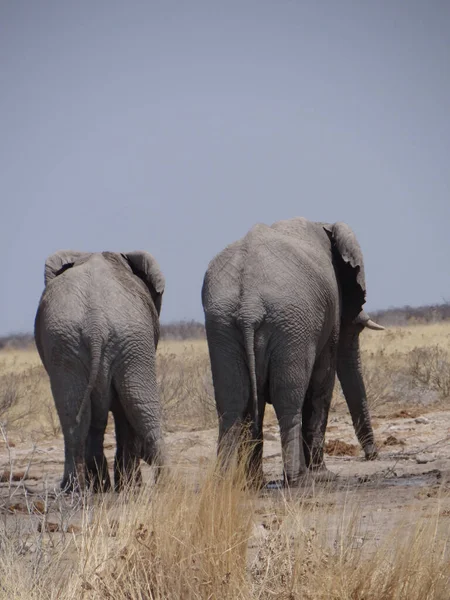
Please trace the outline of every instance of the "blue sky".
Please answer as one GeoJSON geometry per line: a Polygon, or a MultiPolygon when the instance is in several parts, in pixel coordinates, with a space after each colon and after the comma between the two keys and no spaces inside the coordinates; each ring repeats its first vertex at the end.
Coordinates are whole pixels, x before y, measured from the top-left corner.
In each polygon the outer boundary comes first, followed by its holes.
{"type": "Polygon", "coordinates": [[[0,333],[31,330],[42,286],[45,256],[61,248],[93,251],[146,249],[157,258],[167,279],[162,321],[186,318],[203,319],[199,292],[208,262],[222,247],[243,235],[253,224],[300,216],[315,220],[348,222],[354,228],[365,254],[369,309],[439,302],[450,297],[450,117],[450,3],[445,1],[355,0],[309,2],[280,0],[177,1],[13,0],[0,3],[0,244],[1,254],[0,333]]]}

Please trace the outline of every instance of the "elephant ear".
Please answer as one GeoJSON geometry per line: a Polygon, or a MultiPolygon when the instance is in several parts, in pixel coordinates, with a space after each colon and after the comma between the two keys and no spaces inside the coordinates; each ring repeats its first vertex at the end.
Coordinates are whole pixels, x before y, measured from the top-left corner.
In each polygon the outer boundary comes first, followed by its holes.
{"type": "Polygon", "coordinates": [[[324,228],[331,240],[337,273],[341,284],[342,296],[342,316],[347,319],[353,320],[359,315],[366,300],[366,286],[363,257],[361,248],[352,229],[346,223],[338,222],[332,225],[324,225],[324,228]]]}
{"type": "Polygon", "coordinates": [[[45,264],[45,272],[44,277],[46,287],[50,281],[51,281],[68,269],[74,266],[75,263],[84,262],[89,257],[91,253],[80,252],[68,250],[61,250],[54,253],[47,258],[45,264]]]}
{"type": "Polygon", "coordinates": [[[156,261],[151,254],[143,251],[132,251],[134,252],[122,253],[122,257],[127,261],[133,272],[137,276],[145,283],[152,297],[156,309],[159,315],[161,310],[162,298],[165,287],[165,279],[156,261]]]}

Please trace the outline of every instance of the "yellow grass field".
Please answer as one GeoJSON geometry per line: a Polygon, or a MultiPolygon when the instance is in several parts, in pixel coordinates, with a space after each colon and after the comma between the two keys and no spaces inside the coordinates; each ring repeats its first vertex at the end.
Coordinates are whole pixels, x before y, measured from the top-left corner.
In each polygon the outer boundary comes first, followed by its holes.
{"type": "MultiPolygon", "coordinates": [[[[159,485],[151,485],[151,467],[143,466],[144,484],[139,491],[79,497],[62,495],[58,489],[63,467],[63,442],[45,371],[35,350],[0,351],[0,599],[161,599],[446,600],[450,598],[450,387],[450,323],[391,328],[383,332],[363,332],[361,339],[364,373],[380,457],[371,463],[363,460],[339,386],[335,391],[326,437],[327,467],[339,476],[335,482],[306,481],[297,491],[269,490],[257,493],[246,488],[239,468],[223,477],[215,471],[216,418],[206,341],[161,342],[158,351],[158,375],[170,467],[159,485]]],[[[279,434],[272,407],[266,412],[264,462],[267,478],[279,478],[282,469],[279,434]]],[[[104,446],[111,467],[114,453],[114,431],[109,425],[104,446]]]]}

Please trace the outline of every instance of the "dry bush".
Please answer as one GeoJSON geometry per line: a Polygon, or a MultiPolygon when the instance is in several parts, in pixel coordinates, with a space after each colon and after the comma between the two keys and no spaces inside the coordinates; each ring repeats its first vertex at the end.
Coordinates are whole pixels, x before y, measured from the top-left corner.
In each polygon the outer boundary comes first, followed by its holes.
{"type": "MultiPolygon", "coordinates": [[[[149,498],[140,497],[134,505],[134,517],[130,519],[130,513],[121,507],[114,519],[108,523],[117,541],[113,549],[110,544],[103,542],[96,552],[100,552],[100,564],[106,565],[100,569],[84,573],[85,581],[92,587],[93,597],[117,598],[136,597],[161,599],[172,598],[243,598],[247,595],[242,593],[247,587],[245,565],[253,512],[252,502],[247,493],[232,484],[232,478],[220,479],[211,472],[197,494],[178,477],[169,479],[149,498]]],[[[104,516],[100,521],[100,527],[104,528],[104,516]]]]}
{"type": "Polygon", "coordinates": [[[36,416],[39,410],[39,404],[36,400],[36,391],[40,386],[42,379],[42,370],[38,367],[31,367],[25,371],[15,372],[13,371],[4,373],[0,375],[0,417],[5,427],[9,430],[22,427],[24,423],[29,421],[36,416]]]}
{"type": "MultiPolygon", "coordinates": [[[[404,393],[408,383],[400,368],[403,362],[401,357],[397,356],[387,355],[383,348],[374,352],[363,351],[361,359],[362,365],[363,375],[369,407],[371,411],[375,411],[387,403],[401,402],[404,393]]],[[[331,409],[334,411],[339,410],[346,410],[346,404],[340,384],[336,377],[336,382],[331,409]]]]}
{"type": "Polygon", "coordinates": [[[428,305],[417,307],[408,306],[387,309],[375,312],[371,311],[371,316],[375,321],[387,326],[399,326],[412,325],[416,323],[431,323],[448,322],[450,319],[450,301],[447,300],[440,304],[428,305]]]}
{"type": "Polygon", "coordinates": [[[60,433],[59,422],[51,393],[47,375],[42,365],[33,365],[20,368],[4,368],[0,373],[0,420],[7,431],[23,437],[32,438],[36,440],[54,436],[60,433]]]}
{"type": "Polygon", "coordinates": [[[369,406],[371,410],[375,410],[387,403],[400,402],[408,384],[401,370],[403,358],[397,354],[386,355],[383,349],[373,353],[364,353],[363,358],[363,374],[369,406]]]}
{"type": "Polygon", "coordinates": [[[18,404],[19,400],[19,393],[16,378],[12,373],[8,373],[0,376],[0,417],[4,417],[12,408],[18,404]]]}
{"type": "Polygon", "coordinates": [[[35,348],[34,336],[30,333],[14,334],[4,336],[0,336],[0,349],[10,349],[21,350],[26,349],[35,348]]]}
{"type": "Polygon", "coordinates": [[[183,340],[206,339],[206,333],[204,324],[194,320],[186,321],[187,320],[160,324],[160,340],[183,340]]]}
{"type": "Polygon", "coordinates": [[[448,351],[438,345],[430,347],[417,347],[409,354],[408,361],[408,371],[411,376],[418,387],[421,386],[438,392],[441,399],[447,399],[450,395],[450,355],[448,351]]]}
{"type": "MultiPolygon", "coordinates": [[[[430,325],[416,328],[387,330],[376,337],[362,337],[361,362],[369,407],[372,412],[387,406],[393,409],[408,408],[412,406],[431,407],[450,396],[450,354],[443,344],[447,343],[449,327],[430,325]],[[423,345],[414,345],[419,339],[423,345]],[[432,343],[437,338],[440,343],[432,343]]],[[[339,382],[337,380],[333,397],[332,410],[346,410],[346,405],[339,382]]]]}
{"type": "Polygon", "coordinates": [[[166,430],[171,431],[187,428],[192,429],[203,429],[216,426],[217,420],[209,359],[205,346],[199,349],[194,346],[185,345],[179,352],[159,352],[157,368],[159,389],[166,430]]]}

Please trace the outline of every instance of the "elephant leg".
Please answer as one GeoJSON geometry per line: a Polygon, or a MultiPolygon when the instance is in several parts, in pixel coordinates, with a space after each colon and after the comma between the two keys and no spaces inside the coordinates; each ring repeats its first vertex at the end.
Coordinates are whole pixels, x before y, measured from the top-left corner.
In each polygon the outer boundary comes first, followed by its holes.
{"type": "Polygon", "coordinates": [[[258,489],[264,485],[263,466],[262,460],[263,454],[263,424],[267,392],[258,393],[258,415],[256,420],[252,410],[247,410],[244,420],[245,426],[244,425],[245,444],[240,444],[240,454],[245,461],[246,467],[246,474],[251,484],[258,489]]]}
{"type": "MultiPolygon", "coordinates": [[[[283,466],[283,477],[286,485],[291,486],[297,485],[302,475],[306,474],[306,467],[305,458],[303,454],[303,448],[300,442],[301,432],[301,411],[290,412],[275,409],[279,423],[281,439],[283,466]]],[[[290,392],[285,391],[282,398],[284,402],[298,402],[299,397],[302,393],[301,390],[293,390],[290,392]]]]}
{"type": "Polygon", "coordinates": [[[114,488],[116,492],[121,492],[127,485],[140,486],[142,482],[142,475],[140,467],[140,442],[130,425],[120,402],[115,398],[113,402],[112,409],[115,423],[116,445],[116,453],[114,463],[114,488]]]}
{"type": "Polygon", "coordinates": [[[86,457],[86,483],[91,487],[94,492],[105,492],[111,489],[111,483],[108,468],[107,460],[104,454],[103,448],[104,434],[104,429],[91,426],[88,435],[86,457]]]}
{"type": "Polygon", "coordinates": [[[285,485],[296,486],[307,470],[302,441],[302,409],[309,381],[313,363],[312,351],[301,353],[298,348],[294,349],[286,344],[277,352],[278,356],[274,356],[270,366],[270,395],[279,423],[281,438],[285,485]]]}
{"type": "Polygon", "coordinates": [[[304,404],[302,414],[302,439],[306,463],[309,469],[318,469],[325,468],[323,455],[325,434],[335,381],[336,363],[335,343],[324,349],[315,362],[304,404]]]}
{"type": "MultiPolygon", "coordinates": [[[[158,477],[164,462],[164,453],[161,426],[161,411],[157,388],[154,352],[149,349],[142,349],[137,360],[132,360],[128,357],[123,361],[113,377],[113,384],[116,391],[118,403],[122,406],[128,424],[138,437],[141,443],[142,452],[140,457],[155,468],[155,481],[158,477]]],[[[121,421],[119,432],[125,431],[125,425],[121,421]]],[[[125,439],[130,439],[130,435],[126,432],[125,439]]],[[[123,439],[123,434],[119,446],[119,453],[123,439]]],[[[119,454],[119,462],[122,458],[119,454]]]]}
{"type": "Polygon", "coordinates": [[[218,330],[218,326],[207,321],[206,325],[216,406],[219,422],[219,432],[217,453],[220,465],[224,469],[228,468],[236,456],[236,452],[241,446],[243,439],[244,424],[253,429],[252,415],[249,409],[250,397],[250,380],[246,362],[245,350],[241,343],[238,330],[231,326],[218,330]]]}
{"type": "Polygon", "coordinates": [[[91,416],[91,403],[87,402],[79,422],[76,421],[88,383],[87,378],[82,372],[80,367],[76,365],[70,371],[62,368],[53,369],[50,377],[52,393],[60,421],[64,439],[65,458],[64,473],[60,488],[66,491],[72,491],[76,489],[83,491],[85,487],[85,456],[91,416]],[[80,370],[78,374],[75,369],[80,370]]]}
{"type": "Polygon", "coordinates": [[[99,394],[94,391],[91,396],[91,423],[87,440],[86,455],[86,480],[88,484],[94,492],[105,492],[111,489],[111,482],[109,474],[107,460],[104,454],[104,435],[107,424],[109,399],[103,399],[99,394]]]}

